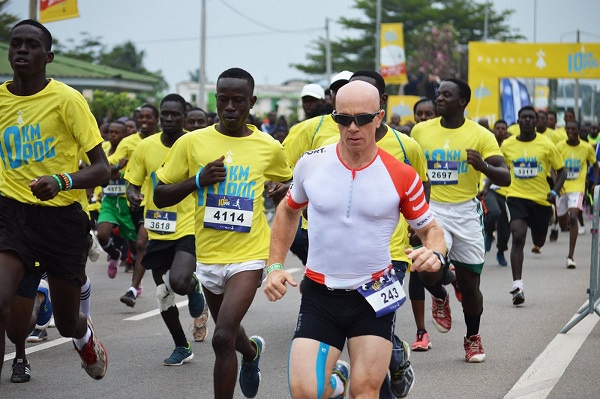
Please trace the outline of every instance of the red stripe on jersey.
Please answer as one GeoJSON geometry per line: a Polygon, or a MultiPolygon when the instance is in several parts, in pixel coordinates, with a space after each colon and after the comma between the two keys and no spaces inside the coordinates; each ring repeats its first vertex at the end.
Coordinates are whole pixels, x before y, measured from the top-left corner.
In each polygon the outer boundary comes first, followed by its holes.
{"type": "Polygon", "coordinates": [[[291,195],[291,191],[289,189],[286,195],[287,204],[293,209],[300,209],[307,205],[308,203],[308,201],[303,203],[298,203],[294,201],[291,195]]]}
{"type": "Polygon", "coordinates": [[[399,207],[402,213],[407,220],[416,220],[426,212],[430,208],[426,204],[425,195],[420,177],[413,168],[398,160],[390,154],[379,148],[378,153],[384,165],[388,171],[393,182],[396,190],[400,198],[400,202],[399,207]]]}
{"type": "Polygon", "coordinates": [[[325,276],[322,274],[314,271],[306,267],[305,270],[305,275],[312,280],[320,284],[326,285],[325,284],[325,276]]]}

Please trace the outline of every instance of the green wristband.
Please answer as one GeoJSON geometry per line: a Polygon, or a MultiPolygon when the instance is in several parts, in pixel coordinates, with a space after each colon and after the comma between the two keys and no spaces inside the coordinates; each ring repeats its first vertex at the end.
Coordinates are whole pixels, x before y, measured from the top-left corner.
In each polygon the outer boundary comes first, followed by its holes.
{"type": "Polygon", "coordinates": [[[56,181],[58,185],[59,189],[59,191],[62,191],[63,190],[63,186],[61,181],[59,177],[56,175],[52,175],[52,176],[56,181]]]}
{"type": "Polygon", "coordinates": [[[284,268],[282,264],[280,263],[274,263],[267,267],[266,272],[268,275],[271,271],[278,270],[283,270],[284,268]]]}

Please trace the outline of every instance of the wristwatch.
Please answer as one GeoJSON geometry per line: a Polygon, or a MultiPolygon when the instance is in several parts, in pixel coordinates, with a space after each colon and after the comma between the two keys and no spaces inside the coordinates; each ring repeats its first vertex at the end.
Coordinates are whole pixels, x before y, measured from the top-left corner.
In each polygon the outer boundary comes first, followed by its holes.
{"type": "Polygon", "coordinates": [[[449,262],[446,256],[439,252],[435,251],[433,251],[433,252],[441,262],[441,266],[442,268],[448,266],[449,262]]]}

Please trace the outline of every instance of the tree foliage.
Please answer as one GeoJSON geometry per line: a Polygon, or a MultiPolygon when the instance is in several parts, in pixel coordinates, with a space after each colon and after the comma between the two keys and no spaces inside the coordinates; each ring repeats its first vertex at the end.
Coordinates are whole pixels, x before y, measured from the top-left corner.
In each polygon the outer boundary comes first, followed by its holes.
{"type": "MultiPolygon", "coordinates": [[[[381,19],[383,23],[403,22],[404,28],[405,46],[408,62],[413,65],[410,58],[421,52],[423,42],[431,32],[431,27],[452,26],[455,31],[456,42],[460,45],[467,45],[469,41],[482,41],[486,6],[488,8],[488,39],[507,41],[524,38],[511,30],[506,21],[513,14],[514,10],[495,11],[491,6],[467,0],[382,0],[382,15],[381,19]]],[[[368,69],[374,69],[376,37],[376,2],[371,0],[355,0],[354,8],[363,12],[363,18],[354,18],[340,17],[337,22],[347,30],[356,33],[351,37],[345,37],[331,42],[333,71],[368,69]]],[[[304,64],[292,64],[291,66],[310,75],[323,75],[325,69],[325,38],[321,37],[313,44],[304,64]]],[[[457,48],[448,48],[448,53],[456,52],[457,48]]],[[[456,59],[456,55],[449,55],[449,59],[456,59]]],[[[417,73],[414,69],[408,72],[417,73]]]]}
{"type": "Polygon", "coordinates": [[[135,108],[139,106],[141,102],[137,98],[132,98],[126,93],[118,93],[108,92],[101,90],[95,90],[93,93],[93,100],[88,101],[92,114],[99,120],[112,120],[124,116],[131,116],[135,108]]]}
{"type": "Polygon", "coordinates": [[[17,16],[7,13],[3,11],[10,1],[11,0],[0,0],[0,41],[7,43],[10,38],[10,31],[12,28],[19,20],[17,16]]]}
{"type": "Polygon", "coordinates": [[[157,78],[158,82],[155,86],[153,92],[148,94],[151,97],[160,98],[162,93],[169,87],[161,71],[148,71],[144,65],[145,50],[138,50],[134,43],[129,41],[119,45],[115,45],[112,49],[107,50],[100,37],[94,37],[86,32],[81,32],[79,41],[72,39],[68,39],[65,44],[57,40],[54,41],[54,52],[59,55],[62,55],[100,65],[104,65],[124,70],[152,76],[157,78]]]}

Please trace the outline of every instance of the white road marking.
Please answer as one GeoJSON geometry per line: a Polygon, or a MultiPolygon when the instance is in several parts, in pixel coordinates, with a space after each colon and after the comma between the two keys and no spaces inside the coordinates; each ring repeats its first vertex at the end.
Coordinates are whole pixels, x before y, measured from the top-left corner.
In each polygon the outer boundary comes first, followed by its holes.
{"type": "MultiPolygon", "coordinates": [[[[26,349],[26,354],[34,353],[40,351],[54,347],[72,341],[72,338],[66,338],[63,337],[33,346],[26,349]]],[[[150,311],[127,318],[122,320],[127,321],[139,321],[151,317],[159,315],[159,308],[154,310],[150,311]]],[[[12,352],[4,355],[4,361],[12,360],[16,357],[16,352],[12,352]]],[[[187,299],[180,302],[176,303],[176,307],[180,308],[188,305],[188,301],[187,299]]],[[[303,268],[291,268],[286,270],[292,274],[299,271],[303,271],[303,268]]]]}
{"type": "MultiPolygon", "coordinates": [[[[62,337],[57,339],[46,342],[26,349],[26,354],[29,354],[54,347],[68,342],[72,342],[72,338],[66,338],[62,337]]],[[[16,355],[16,352],[12,352],[4,355],[4,361],[6,361],[14,359],[16,355]]]]}
{"type": "Polygon", "coordinates": [[[599,320],[597,314],[591,314],[586,317],[568,332],[564,334],[559,333],[548,345],[545,349],[536,359],[511,389],[504,397],[504,399],[545,399],[550,393],[563,374],[566,369],[599,320]]]}

